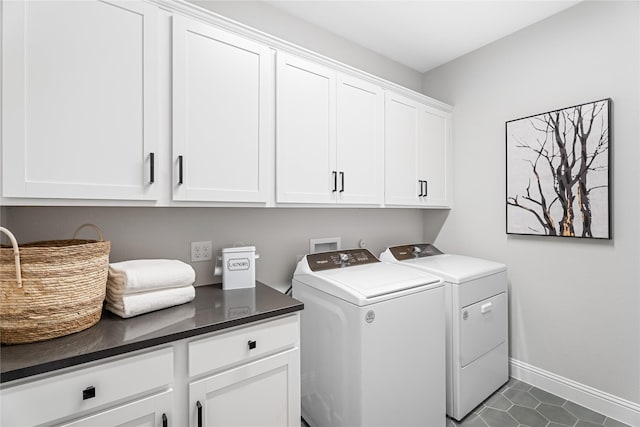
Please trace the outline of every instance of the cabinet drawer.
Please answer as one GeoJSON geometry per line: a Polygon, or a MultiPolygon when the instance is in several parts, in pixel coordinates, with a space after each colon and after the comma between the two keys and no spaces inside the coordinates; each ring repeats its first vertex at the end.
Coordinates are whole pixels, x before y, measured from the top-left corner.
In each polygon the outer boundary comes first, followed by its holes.
{"type": "Polygon", "coordinates": [[[172,347],[116,360],[26,383],[2,389],[1,394],[2,409],[0,424],[8,426],[36,425],[65,418],[116,402],[120,400],[168,385],[173,381],[173,352],[172,347]]]}
{"type": "Polygon", "coordinates": [[[173,395],[172,389],[167,391],[113,408],[67,423],[62,424],[58,427],[85,427],[108,426],[155,427],[162,425],[164,415],[167,425],[177,426],[180,424],[173,419],[171,410],[173,395]]]}
{"type": "Polygon", "coordinates": [[[296,347],[299,337],[299,321],[298,314],[279,319],[221,334],[191,342],[188,347],[189,365],[189,373],[191,377],[220,369],[230,365],[242,363],[248,360],[274,353],[289,348],[296,347]]]}

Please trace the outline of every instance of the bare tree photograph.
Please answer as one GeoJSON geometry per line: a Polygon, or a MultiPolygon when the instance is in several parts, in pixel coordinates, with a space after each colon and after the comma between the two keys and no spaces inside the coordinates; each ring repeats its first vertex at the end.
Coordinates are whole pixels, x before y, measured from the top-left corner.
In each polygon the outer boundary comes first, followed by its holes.
{"type": "Polygon", "coordinates": [[[610,239],[609,145],[610,125],[610,99],[605,99],[506,122],[506,234],[518,234],[610,239]]]}

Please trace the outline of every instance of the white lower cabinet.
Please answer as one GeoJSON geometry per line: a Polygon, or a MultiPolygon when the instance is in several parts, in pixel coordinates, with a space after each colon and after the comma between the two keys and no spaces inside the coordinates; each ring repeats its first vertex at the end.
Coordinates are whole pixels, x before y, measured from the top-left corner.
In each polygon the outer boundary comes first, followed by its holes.
{"type": "Polygon", "coordinates": [[[300,425],[299,390],[299,349],[292,349],[287,351],[230,369],[198,381],[192,382],[189,386],[190,405],[192,409],[190,415],[190,426],[223,426],[228,427],[239,426],[256,426],[291,427],[300,425]]]}
{"type": "Polygon", "coordinates": [[[87,367],[69,370],[63,373],[52,375],[15,385],[9,384],[0,391],[1,418],[0,423],[3,427],[17,427],[35,425],[111,426],[121,424],[134,426],[141,425],[161,426],[162,413],[171,415],[171,385],[173,381],[173,349],[169,347],[127,357],[120,357],[87,367]],[[161,420],[153,424],[146,424],[151,418],[161,420]]]}
{"type": "Polygon", "coordinates": [[[244,426],[300,426],[300,387],[299,314],[291,314],[276,318],[165,344],[162,348],[142,351],[130,356],[119,356],[62,371],[2,384],[0,390],[0,425],[4,427],[48,426],[99,427],[125,426],[129,427],[244,426]]]}
{"type": "Polygon", "coordinates": [[[192,379],[189,385],[190,427],[214,426],[270,426],[279,427],[300,425],[300,366],[299,343],[299,316],[296,314],[194,341],[189,344],[189,374],[192,379]]]}

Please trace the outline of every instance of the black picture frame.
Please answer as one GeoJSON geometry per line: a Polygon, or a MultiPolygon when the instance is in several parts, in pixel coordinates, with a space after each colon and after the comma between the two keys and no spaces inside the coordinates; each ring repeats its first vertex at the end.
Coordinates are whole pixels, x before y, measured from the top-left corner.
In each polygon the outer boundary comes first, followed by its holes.
{"type": "Polygon", "coordinates": [[[514,235],[530,235],[598,239],[611,239],[611,173],[610,162],[611,132],[611,97],[512,120],[505,122],[506,166],[506,233],[514,235]]]}

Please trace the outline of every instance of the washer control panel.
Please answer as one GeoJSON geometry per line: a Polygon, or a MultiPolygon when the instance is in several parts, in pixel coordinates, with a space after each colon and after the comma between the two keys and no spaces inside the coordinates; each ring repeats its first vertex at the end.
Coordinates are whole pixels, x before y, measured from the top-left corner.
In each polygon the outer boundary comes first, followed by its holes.
{"type": "Polygon", "coordinates": [[[371,252],[365,249],[349,249],[347,250],[343,250],[310,254],[306,256],[310,269],[313,271],[319,271],[340,268],[348,267],[366,264],[380,262],[371,252]]]}
{"type": "Polygon", "coordinates": [[[414,258],[419,258],[436,255],[439,255],[443,253],[431,244],[425,243],[417,243],[419,244],[404,245],[400,246],[390,247],[389,250],[396,259],[400,261],[406,260],[414,258]]]}

